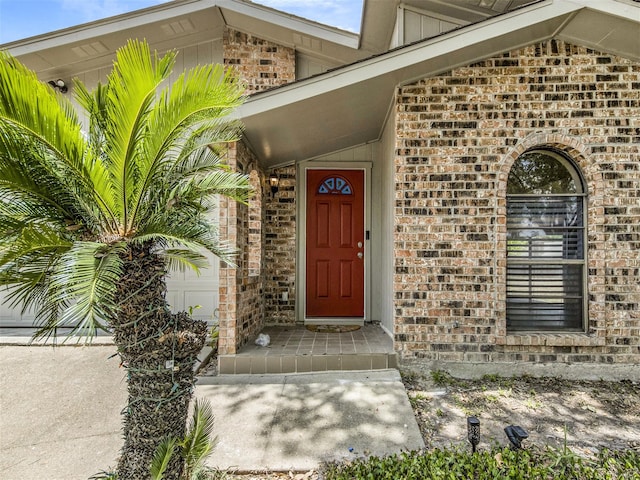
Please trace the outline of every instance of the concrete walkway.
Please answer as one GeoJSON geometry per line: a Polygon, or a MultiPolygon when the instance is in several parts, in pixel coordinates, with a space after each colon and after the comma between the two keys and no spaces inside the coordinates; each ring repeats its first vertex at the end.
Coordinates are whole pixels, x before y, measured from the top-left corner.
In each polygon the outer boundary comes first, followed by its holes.
{"type": "MultiPolygon", "coordinates": [[[[348,372],[287,375],[201,377],[195,395],[210,399],[216,416],[215,433],[220,440],[209,463],[222,468],[230,467],[239,471],[262,470],[307,470],[318,466],[321,461],[348,458],[371,454],[381,455],[424,446],[397,370],[371,372],[348,372]]],[[[85,479],[114,465],[121,443],[119,414],[126,402],[126,388],[123,369],[119,368],[117,357],[109,358],[116,350],[112,346],[73,347],[0,346],[0,477],[4,480],[66,480],[85,479]]]]}
{"type": "Polygon", "coordinates": [[[301,471],[314,468],[324,461],[351,459],[367,455],[386,455],[391,453],[422,448],[424,444],[397,369],[384,371],[321,373],[284,375],[203,377],[196,390],[196,396],[209,398],[216,413],[215,430],[220,439],[209,463],[221,468],[231,468],[241,471],[268,469],[301,471]]]}

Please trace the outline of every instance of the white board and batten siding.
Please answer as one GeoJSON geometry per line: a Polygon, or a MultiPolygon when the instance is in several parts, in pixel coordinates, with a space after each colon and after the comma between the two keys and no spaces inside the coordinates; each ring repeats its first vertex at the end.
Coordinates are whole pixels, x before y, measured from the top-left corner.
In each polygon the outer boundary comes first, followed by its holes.
{"type": "Polygon", "coordinates": [[[469,23],[465,21],[431,13],[424,12],[407,6],[400,5],[401,12],[397,18],[395,29],[390,47],[393,48],[404,45],[424,39],[434,37],[469,23]]]}

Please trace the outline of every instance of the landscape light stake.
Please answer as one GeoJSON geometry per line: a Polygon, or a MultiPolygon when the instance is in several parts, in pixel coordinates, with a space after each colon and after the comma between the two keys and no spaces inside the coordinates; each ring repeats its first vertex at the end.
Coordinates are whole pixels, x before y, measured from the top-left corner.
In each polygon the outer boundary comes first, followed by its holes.
{"type": "Polygon", "coordinates": [[[473,416],[474,417],[468,417],[467,420],[468,440],[472,446],[472,452],[474,453],[476,452],[476,448],[480,441],[480,422],[477,417],[473,416]]]}
{"type": "Polygon", "coordinates": [[[527,431],[521,427],[516,425],[511,425],[504,428],[505,433],[509,440],[513,449],[521,449],[522,447],[521,442],[529,436],[527,431]]]}

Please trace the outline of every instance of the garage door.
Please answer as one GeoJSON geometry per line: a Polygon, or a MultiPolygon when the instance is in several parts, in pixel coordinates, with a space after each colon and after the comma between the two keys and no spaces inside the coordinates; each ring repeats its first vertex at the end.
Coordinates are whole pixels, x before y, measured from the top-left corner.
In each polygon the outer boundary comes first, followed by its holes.
{"type": "MultiPolygon", "coordinates": [[[[219,295],[219,274],[220,262],[217,256],[210,253],[205,253],[210,267],[202,270],[197,274],[189,268],[183,272],[177,271],[172,271],[167,280],[167,301],[174,313],[192,310],[193,318],[207,321],[210,325],[217,323],[218,317],[219,295]]],[[[218,224],[218,208],[216,207],[210,213],[209,219],[213,224],[218,224]]]]}
{"type": "MultiPolygon", "coordinates": [[[[171,307],[171,310],[175,312],[193,309],[193,318],[204,320],[211,324],[217,320],[219,273],[219,259],[211,254],[209,257],[210,267],[202,270],[199,277],[193,271],[177,272],[172,272],[167,280],[167,300],[171,307]]],[[[30,335],[33,330],[34,315],[30,312],[22,314],[20,309],[11,309],[4,301],[8,293],[0,291],[0,335],[14,334],[19,335],[30,335]]]]}
{"type": "Polygon", "coordinates": [[[7,328],[16,328],[20,330],[14,333],[17,333],[27,335],[31,332],[34,319],[34,315],[30,312],[23,314],[21,313],[20,309],[11,309],[4,301],[7,296],[7,292],[0,291],[0,334],[8,334],[5,330],[7,328]]]}
{"type": "Polygon", "coordinates": [[[209,261],[210,267],[206,269],[202,269],[199,276],[191,270],[172,272],[167,280],[167,300],[173,312],[192,310],[192,316],[196,319],[204,320],[211,324],[218,319],[217,311],[219,304],[219,259],[210,253],[207,257],[209,261]]]}

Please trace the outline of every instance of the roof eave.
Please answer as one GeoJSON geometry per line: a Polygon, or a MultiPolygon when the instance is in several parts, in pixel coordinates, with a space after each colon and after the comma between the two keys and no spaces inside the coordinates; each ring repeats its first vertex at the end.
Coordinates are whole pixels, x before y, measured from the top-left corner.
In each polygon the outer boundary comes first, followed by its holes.
{"type": "Polygon", "coordinates": [[[170,48],[182,48],[202,41],[207,32],[217,24],[250,33],[265,40],[331,59],[333,65],[350,63],[365,55],[358,50],[359,34],[328,26],[267,7],[242,0],[176,0],[170,2],[85,24],[13,42],[0,46],[18,58],[46,59],[28,66],[38,71],[40,63],[45,70],[62,70],[72,72],[83,68],[83,59],[69,56],[68,52],[75,46],[101,41],[108,47],[101,55],[105,66],[110,64],[116,49],[136,32],[153,32],[160,29],[156,27],[179,18],[199,16],[209,18],[209,23],[190,33],[170,39],[170,48]],[[296,33],[300,37],[301,45],[295,43],[296,33]],[[54,59],[55,68],[45,60],[54,59]]]}
{"type": "MultiPolygon", "coordinates": [[[[472,25],[305,80],[254,96],[237,111],[244,122],[246,138],[262,162],[267,167],[311,158],[333,151],[377,140],[380,136],[397,86],[408,83],[528,45],[554,38],[570,37],[574,42],[640,60],[640,42],[631,42],[618,53],[607,48],[606,35],[596,34],[597,41],[591,41],[585,26],[594,21],[608,19],[609,38],[617,28],[632,25],[637,29],[640,22],[638,18],[639,6],[633,6],[625,13],[610,17],[611,5],[599,10],[585,8],[584,1],[559,1],[549,0],[472,25]],[[575,38],[574,32],[582,32],[581,38],[575,38]]],[[[618,0],[600,0],[595,4],[614,2],[618,0]]]]}

